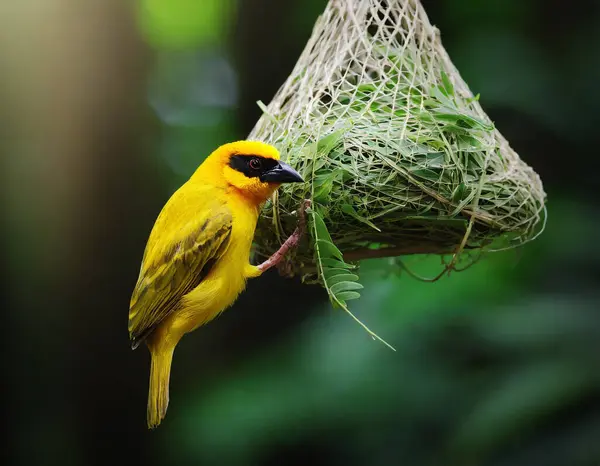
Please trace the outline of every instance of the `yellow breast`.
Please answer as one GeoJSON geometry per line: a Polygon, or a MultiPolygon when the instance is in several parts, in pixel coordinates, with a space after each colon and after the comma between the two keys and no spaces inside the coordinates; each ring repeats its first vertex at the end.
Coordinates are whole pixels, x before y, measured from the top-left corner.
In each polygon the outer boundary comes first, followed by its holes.
{"type": "Polygon", "coordinates": [[[252,206],[235,196],[231,196],[227,201],[233,217],[231,237],[227,251],[215,264],[211,271],[201,283],[192,291],[183,297],[181,309],[176,313],[173,324],[185,333],[192,331],[198,327],[213,319],[231,305],[245,288],[248,275],[249,259],[258,213],[258,208],[252,206]]]}

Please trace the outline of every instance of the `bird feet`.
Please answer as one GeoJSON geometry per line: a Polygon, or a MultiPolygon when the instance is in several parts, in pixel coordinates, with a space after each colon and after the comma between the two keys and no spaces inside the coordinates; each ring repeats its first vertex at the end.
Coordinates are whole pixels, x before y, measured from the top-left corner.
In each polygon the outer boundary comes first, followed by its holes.
{"type": "Polygon", "coordinates": [[[311,206],[311,200],[305,199],[298,211],[298,218],[299,216],[298,224],[295,230],[281,246],[279,250],[275,252],[272,256],[256,267],[262,273],[271,268],[279,264],[283,259],[289,250],[297,246],[306,228],[305,210],[311,206]]]}

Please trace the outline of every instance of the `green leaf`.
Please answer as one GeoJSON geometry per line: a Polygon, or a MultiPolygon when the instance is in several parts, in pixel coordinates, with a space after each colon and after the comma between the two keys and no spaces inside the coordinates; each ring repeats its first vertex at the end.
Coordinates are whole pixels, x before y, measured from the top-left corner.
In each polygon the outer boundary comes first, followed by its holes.
{"type": "Polygon", "coordinates": [[[430,150],[428,146],[424,144],[420,144],[407,139],[395,141],[390,141],[389,145],[396,150],[406,157],[410,157],[414,155],[421,154],[427,154],[430,150]]]}
{"type": "Polygon", "coordinates": [[[330,202],[330,195],[336,181],[341,179],[343,176],[343,171],[339,169],[336,169],[332,171],[324,171],[315,176],[313,183],[314,190],[313,199],[314,200],[323,204],[326,204],[330,202]]]}
{"type": "Polygon", "coordinates": [[[333,243],[331,237],[327,228],[325,224],[322,216],[318,210],[313,210],[313,214],[314,224],[317,236],[317,239],[322,239],[333,243]]]}
{"type": "Polygon", "coordinates": [[[349,268],[347,267],[326,267],[324,271],[325,277],[328,281],[333,278],[340,275],[347,274],[349,273],[349,268]]]}
{"type": "Polygon", "coordinates": [[[319,140],[317,144],[317,151],[320,156],[327,156],[336,145],[340,142],[347,130],[348,129],[345,128],[335,131],[324,137],[319,140]]]}
{"type": "Polygon", "coordinates": [[[335,257],[343,261],[343,256],[339,249],[331,242],[323,239],[316,239],[316,245],[319,249],[320,253],[331,257],[335,257]]]}
{"type": "Polygon", "coordinates": [[[454,96],[454,87],[447,74],[443,71],[441,71],[441,75],[443,86],[445,90],[447,95],[454,96]]]}
{"type": "Polygon", "coordinates": [[[361,222],[369,226],[379,232],[381,232],[381,230],[374,224],[369,220],[365,218],[360,216],[350,204],[344,204],[341,206],[341,210],[345,213],[352,216],[352,217],[361,222]]]}
{"type": "Polygon", "coordinates": [[[457,135],[457,147],[459,151],[466,152],[477,152],[482,150],[482,143],[475,138],[467,135],[457,135]]]}
{"type": "Polygon", "coordinates": [[[436,182],[440,180],[440,174],[439,174],[434,171],[429,169],[419,168],[418,167],[413,169],[409,170],[411,174],[412,174],[421,178],[436,182]]]}
{"type": "Polygon", "coordinates": [[[475,101],[479,101],[480,97],[480,95],[479,93],[477,94],[471,98],[466,99],[467,104],[468,103],[471,103],[475,101]]]}
{"type": "Polygon", "coordinates": [[[423,163],[425,167],[432,168],[442,168],[445,164],[445,157],[443,152],[429,152],[425,154],[424,162],[423,163]]]}
{"type": "MultiPolygon", "coordinates": [[[[328,160],[325,158],[321,158],[314,160],[309,160],[304,167],[302,173],[307,180],[313,178],[313,183],[316,178],[321,175],[325,172],[324,167],[328,164],[328,160]],[[316,175],[313,177],[313,173],[316,175]]],[[[301,160],[304,158],[308,159],[310,157],[306,157],[302,155],[298,158],[301,160]]]]}
{"type": "Polygon", "coordinates": [[[344,302],[349,300],[356,299],[360,298],[361,294],[355,291],[344,291],[335,296],[338,300],[344,302]]]}
{"type": "Polygon", "coordinates": [[[331,180],[326,182],[315,188],[313,196],[313,199],[318,202],[324,203],[328,203],[330,199],[330,195],[333,188],[333,180],[331,180]]]}
{"type": "Polygon", "coordinates": [[[315,176],[313,180],[313,185],[318,188],[325,184],[332,182],[335,176],[333,171],[325,170],[323,170],[315,176]]]}
{"type": "Polygon", "coordinates": [[[489,131],[493,131],[494,126],[472,116],[460,113],[451,108],[441,107],[432,112],[432,116],[439,121],[456,124],[458,126],[464,125],[468,128],[489,131]]]}
{"type": "Polygon", "coordinates": [[[333,294],[337,296],[341,292],[363,289],[363,287],[361,284],[354,281],[345,281],[337,283],[331,286],[330,289],[333,294]]]}
{"type": "Polygon", "coordinates": [[[360,294],[356,290],[363,286],[356,282],[357,276],[353,274],[343,273],[347,270],[353,269],[354,266],[344,263],[342,254],[334,244],[321,214],[319,206],[315,206],[309,213],[312,217],[313,234],[315,241],[315,255],[319,274],[327,291],[331,301],[334,306],[338,305],[362,327],[372,337],[380,341],[393,350],[395,349],[373,332],[354,315],[347,307],[346,301],[360,298],[360,294]],[[332,284],[328,284],[328,279],[336,282],[332,284]]]}
{"type": "Polygon", "coordinates": [[[454,104],[452,100],[450,100],[449,96],[445,90],[442,86],[434,86],[432,89],[431,94],[437,101],[430,100],[426,101],[427,105],[435,106],[437,104],[441,104],[445,106],[453,106],[454,104]]]}
{"type": "Polygon", "coordinates": [[[299,159],[305,159],[314,160],[317,148],[317,144],[313,142],[314,143],[308,143],[298,151],[299,159]]]}
{"type": "Polygon", "coordinates": [[[321,264],[322,264],[324,268],[330,268],[334,267],[339,268],[343,267],[349,269],[354,267],[342,261],[336,259],[330,258],[324,257],[326,258],[321,258],[321,264]]]}
{"type": "Polygon", "coordinates": [[[377,90],[377,87],[373,84],[365,83],[367,84],[362,84],[357,87],[357,91],[360,92],[369,93],[377,90]]]}
{"type": "MultiPolygon", "coordinates": [[[[325,274],[328,285],[332,287],[337,284],[341,282],[352,281],[356,282],[360,278],[354,274],[345,273],[341,273],[333,275],[327,277],[327,272],[330,270],[326,270],[325,274]]],[[[340,270],[339,268],[334,270],[340,270]]]]}
{"type": "Polygon", "coordinates": [[[452,194],[452,198],[453,202],[459,202],[463,200],[467,197],[468,193],[468,191],[465,184],[464,183],[460,183],[455,189],[453,193],[452,194]]]}

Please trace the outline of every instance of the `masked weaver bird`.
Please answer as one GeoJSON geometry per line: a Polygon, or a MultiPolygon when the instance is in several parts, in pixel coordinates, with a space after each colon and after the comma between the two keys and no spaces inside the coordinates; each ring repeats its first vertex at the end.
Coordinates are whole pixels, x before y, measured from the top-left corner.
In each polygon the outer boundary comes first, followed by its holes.
{"type": "Polygon", "coordinates": [[[247,279],[260,276],[265,270],[277,264],[291,247],[296,245],[302,232],[301,224],[272,257],[259,266],[251,265],[249,261],[251,246],[259,213],[263,204],[282,183],[303,182],[301,176],[288,165],[280,161],[280,155],[276,148],[257,141],[238,141],[221,146],[208,156],[186,183],[175,192],[163,208],[155,222],[146,246],[137,283],[131,297],[128,327],[133,350],[144,341],[151,352],[151,363],[147,412],[148,428],[157,427],[165,416],[169,400],[169,377],[174,349],[183,336],[213,319],[233,303],[245,287],[247,279]]]}

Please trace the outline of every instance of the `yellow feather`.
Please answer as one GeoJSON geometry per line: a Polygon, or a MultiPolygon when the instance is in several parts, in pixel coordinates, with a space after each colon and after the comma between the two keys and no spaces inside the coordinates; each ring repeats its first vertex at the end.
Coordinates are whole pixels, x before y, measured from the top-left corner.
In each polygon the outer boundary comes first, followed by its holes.
{"type": "Polygon", "coordinates": [[[145,341],[151,353],[152,360],[148,404],[148,425],[153,428],[159,425],[167,410],[169,377],[173,351],[182,336],[213,319],[233,303],[245,287],[247,279],[261,275],[258,269],[249,263],[250,250],[261,204],[272,195],[278,184],[261,182],[257,177],[248,177],[229,166],[230,157],[235,154],[254,155],[279,160],[279,154],[275,148],[263,143],[251,141],[238,141],[221,147],[211,154],[192,176],[167,202],[156,221],[149,238],[142,262],[139,278],[131,299],[129,319],[129,330],[135,347],[141,341],[145,341]]]}

